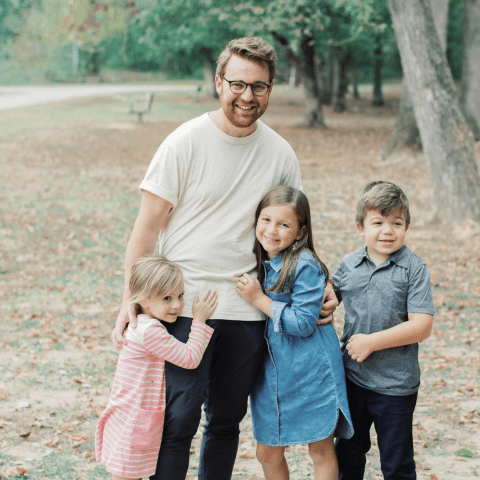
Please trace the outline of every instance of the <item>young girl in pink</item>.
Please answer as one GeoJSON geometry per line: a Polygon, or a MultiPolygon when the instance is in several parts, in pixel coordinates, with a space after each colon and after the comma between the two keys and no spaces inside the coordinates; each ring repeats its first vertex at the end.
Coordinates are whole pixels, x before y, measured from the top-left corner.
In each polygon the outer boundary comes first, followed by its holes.
{"type": "Polygon", "coordinates": [[[140,258],[133,266],[130,281],[130,305],[138,320],[137,328],[127,328],[125,335],[128,341],[121,351],[108,404],[98,422],[96,433],[96,458],[105,465],[113,480],[136,479],[155,474],[162,434],[165,409],[165,360],[183,368],[194,369],[199,365],[213,332],[205,323],[217,306],[217,293],[212,291],[206,292],[201,299],[196,297],[193,307],[193,319],[190,336],[186,345],[170,335],[160,321],[174,323],[184,307],[184,285],[182,272],[178,266],[162,257],[153,255],[140,258]]]}

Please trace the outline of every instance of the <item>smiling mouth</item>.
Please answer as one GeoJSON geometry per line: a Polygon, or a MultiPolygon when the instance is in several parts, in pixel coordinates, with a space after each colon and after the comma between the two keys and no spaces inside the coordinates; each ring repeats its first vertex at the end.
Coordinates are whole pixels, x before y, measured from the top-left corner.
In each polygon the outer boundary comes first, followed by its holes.
{"type": "Polygon", "coordinates": [[[254,106],[248,106],[240,105],[236,104],[238,105],[234,105],[244,111],[247,111],[252,110],[256,107],[254,106]]]}
{"type": "Polygon", "coordinates": [[[278,241],[276,240],[266,236],[263,236],[263,237],[267,243],[274,243],[278,241]]]}

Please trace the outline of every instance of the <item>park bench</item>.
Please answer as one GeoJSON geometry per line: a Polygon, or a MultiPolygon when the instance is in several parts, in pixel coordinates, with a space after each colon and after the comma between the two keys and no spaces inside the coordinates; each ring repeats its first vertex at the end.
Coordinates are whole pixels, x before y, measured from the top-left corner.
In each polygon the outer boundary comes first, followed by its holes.
{"type": "Polygon", "coordinates": [[[150,112],[153,99],[154,95],[153,92],[148,92],[143,100],[139,99],[134,99],[131,104],[129,113],[137,114],[138,116],[139,123],[142,123],[142,116],[147,113],[150,112]]]}

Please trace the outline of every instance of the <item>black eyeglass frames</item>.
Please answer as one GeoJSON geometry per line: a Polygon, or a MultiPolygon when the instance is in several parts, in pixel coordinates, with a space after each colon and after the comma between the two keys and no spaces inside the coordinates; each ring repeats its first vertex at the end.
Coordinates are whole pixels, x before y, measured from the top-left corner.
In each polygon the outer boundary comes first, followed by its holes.
{"type": "Polygon", "coordinates": [[[229,83],[230,89],[232,93],[239,94],[243,93],[250,85],[253,94],[257,96],[264,96],[268,91],[271,85],[266,83],[260,82],[253,83],[248,83],[241,81],[236,81],[238,80],[231,81],[227,79],[222,75],[221,78],[229,83]]]}

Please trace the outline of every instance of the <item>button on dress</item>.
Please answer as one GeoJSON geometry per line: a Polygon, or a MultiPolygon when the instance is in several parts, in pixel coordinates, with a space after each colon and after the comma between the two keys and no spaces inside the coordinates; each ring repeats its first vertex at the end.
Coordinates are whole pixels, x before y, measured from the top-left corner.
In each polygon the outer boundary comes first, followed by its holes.
{"type": "MultiPolygon", "coordinates": [[[[332,324],[317,325],[323,299],[325,278],[321,267],[309,251],[304,250],[299,257],[292,290],[279,293],[265,292],[273,301],[266,324],[265,336],[268,348],[251,396],[251,406],[254,435],[257,441],[266,445],[277,446],[312,443],[326,438],[333,434],[339,438],[349,438],[354,434],[346,394],[345,375],[339,341],[332,324]]],[[[280,275],[282,258],[281,254],[264,263],[265,273],[264,286],[266,290],[274,285],[280,275]]]]}

